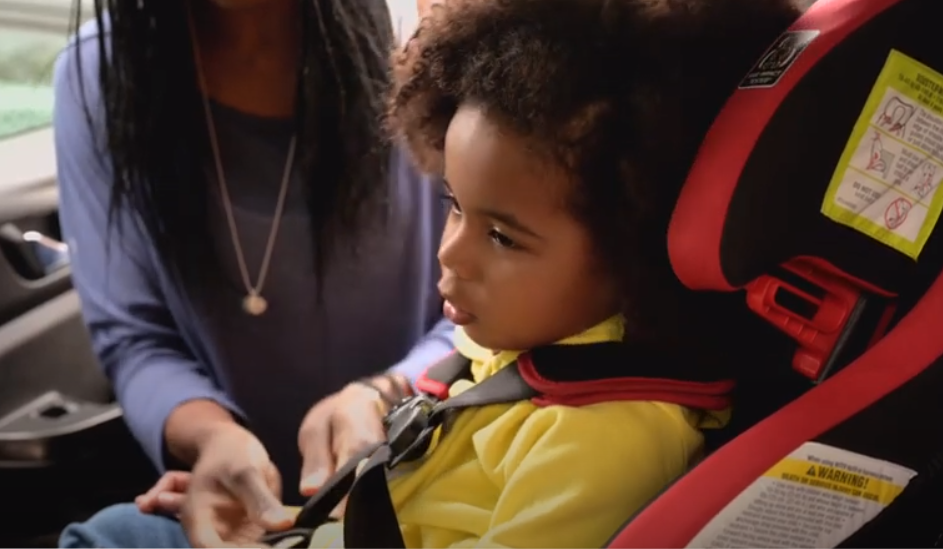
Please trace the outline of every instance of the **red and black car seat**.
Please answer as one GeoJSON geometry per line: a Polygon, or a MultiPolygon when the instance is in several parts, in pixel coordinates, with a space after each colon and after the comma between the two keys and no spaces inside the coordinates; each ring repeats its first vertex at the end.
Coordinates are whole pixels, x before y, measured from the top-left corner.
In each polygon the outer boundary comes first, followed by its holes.
{"type": "MultiPolygon", "coordinates": [[[[692,289],[746,293],[747,306],[794,341],[790,377],[808,380],[800,395],[776,395],[792,401],[718,449],[628,522],[609,547],[928,547],[939,543],[943,525],[943,230],[937,227],[943,201],[943,73],[943,0],[819,0],[764,54],[720,114],[704,144],[676,208],[668,236],[672,262],[679,278],[692,289]]],[[[756,363],[756,379],[773,374],[776,364],[756,363]]]]}

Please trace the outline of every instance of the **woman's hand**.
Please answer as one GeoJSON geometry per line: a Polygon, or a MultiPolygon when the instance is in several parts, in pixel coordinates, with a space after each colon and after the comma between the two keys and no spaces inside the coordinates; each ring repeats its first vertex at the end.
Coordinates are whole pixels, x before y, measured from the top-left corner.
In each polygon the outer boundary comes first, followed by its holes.
{"type": "Polygon", "coordinates": [[[183,471],[168,471],[149,490],[135,499],[135,504],[142,513],[153,514],[164,514],[175,516],[179,513],[183,505],[187,491],[190,485],[191,473],[183,471]]]}
{"type": "Polygon", "coordinates": [[[391,374],[374,377],[366,382],[354,382],[316,404],[307,414],[301,425],[298,440],[303,459],[300,492],[306,496],[311,496],[333,475],[336,469],[367,446],[386,440],[382,420],[392,405],[412,393],[409,382],[404,376],[391,374]]]}
{"type": "Polygon", "coordinates": [[[224,424],[209,437],[201,449],[190,480],[189,488],[179,516],[193,547],[218,547],[235,545],[254,544],[265,532],[283,530],[293,525],[293,518],[280,501],[280,475],[260,441],[245,429],[235,424],[224,424]]]}

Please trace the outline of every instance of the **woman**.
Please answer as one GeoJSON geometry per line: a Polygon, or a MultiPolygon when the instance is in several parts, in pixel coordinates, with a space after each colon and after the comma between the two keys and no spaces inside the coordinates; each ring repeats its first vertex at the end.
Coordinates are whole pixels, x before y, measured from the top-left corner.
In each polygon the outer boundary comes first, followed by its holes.
{"type": "MultiPolygon", "coordinates": [[[[60,57],[56,72],[55,128],[63,226],[72,253],[73,275],[96,352],[116,391],[131,429],[160,470],[190,469],[190,509],[239,507],[266,528],[288,522],[278,500],[299,504],[360,443],[380,436],[378,392],[389,401],[408,389],[408,380],[450,349],[452,325],[442,320],[435,252],[445,212],[432,185],[418,179],[405,157],[383,143],[380,119],[393,30],[386,5],[375,0],[95,0],[96,21],[82,28],[75,46],[60,57]]],[[[128,506],[110,510],[130,529],[142,516],[128,506]]],[[[152,497],[142,509],[171,511],[152,497]]]]}

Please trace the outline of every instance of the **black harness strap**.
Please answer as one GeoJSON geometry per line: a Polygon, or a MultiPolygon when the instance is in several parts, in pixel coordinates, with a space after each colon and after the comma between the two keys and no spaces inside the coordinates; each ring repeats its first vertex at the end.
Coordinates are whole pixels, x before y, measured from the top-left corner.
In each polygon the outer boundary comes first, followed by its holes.
{"type": "MultiPolygon", "coordinates": [[[[424,455],[437,428],[442,425],[451,413],[463,409],[528,400],[539,394],[521,378],[516,363],[512,363],[489,378],[454,397],[441,401],[424,394],[409,397],[392,410],[384,420],[388,441],[365,448],[341,467],[315,496],[308,501],[299,513],[292,530],[268,534],[261,541],[272,546],[296,548],[309,546],[314,530],[331,520],[328,514],[348,495],[344,524],[344,545],[349,548],[376,548],[397,549],[404,548],[400,528],[389,492],[386,471],[405,461],[412,461],[424,455]],[[357,475],[358,466],[366,459],[366,463],[357,475]]],[[[426,376],[447,385],[470,376],[470,360],[455,354],[433,368],[426,376]]]]}
{"type": "Polygon", "coordinates": [[[348,510],[343,523],[345,548],[374,548],[405,549],[405,545],[396,513],[389,490],[386,471],[394,457],[390,446],[384,445],[369,459],[355,482],[349,495],[348,510]]]}
{"type": "Polygon", "coordinates": [[[456,351],[453,351],[450,355],[438,362],[428,369],[424,376],[425,377],[448,386],[461,379],[471,379],[471,361],[456,351]]]}

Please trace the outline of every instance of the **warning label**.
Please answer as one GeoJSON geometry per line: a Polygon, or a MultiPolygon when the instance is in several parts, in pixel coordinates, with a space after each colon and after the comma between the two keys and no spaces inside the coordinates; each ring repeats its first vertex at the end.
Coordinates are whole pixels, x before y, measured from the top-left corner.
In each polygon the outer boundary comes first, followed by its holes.
{"type": "Polygon", "coordinates": [[[764,54],[757,63],[744,78],[739,87],[740,89],[763,88],[774,87],[806,48],[819,34],[819,30],[798,30],[785,32],[764,54]]]}
{"type": "Polygon", "coordinates": [[[827,548],[835,547],[873,518],[900,494],[917,472],[895,464],[810,441],[790,454],[753,483],[721,511],[687,546],[694,548],[789,548],[794,547],[827,548]]]}
{"type": "Polygon", "coordinates": [[[943,178],[943,75],[897,51],[892,50],[851,136],[830,183],[821,211],[832,220],[855,229],[915,259],[918,257],[935,226],[943,209],[943,193],[935,192],[943,178]]]}

